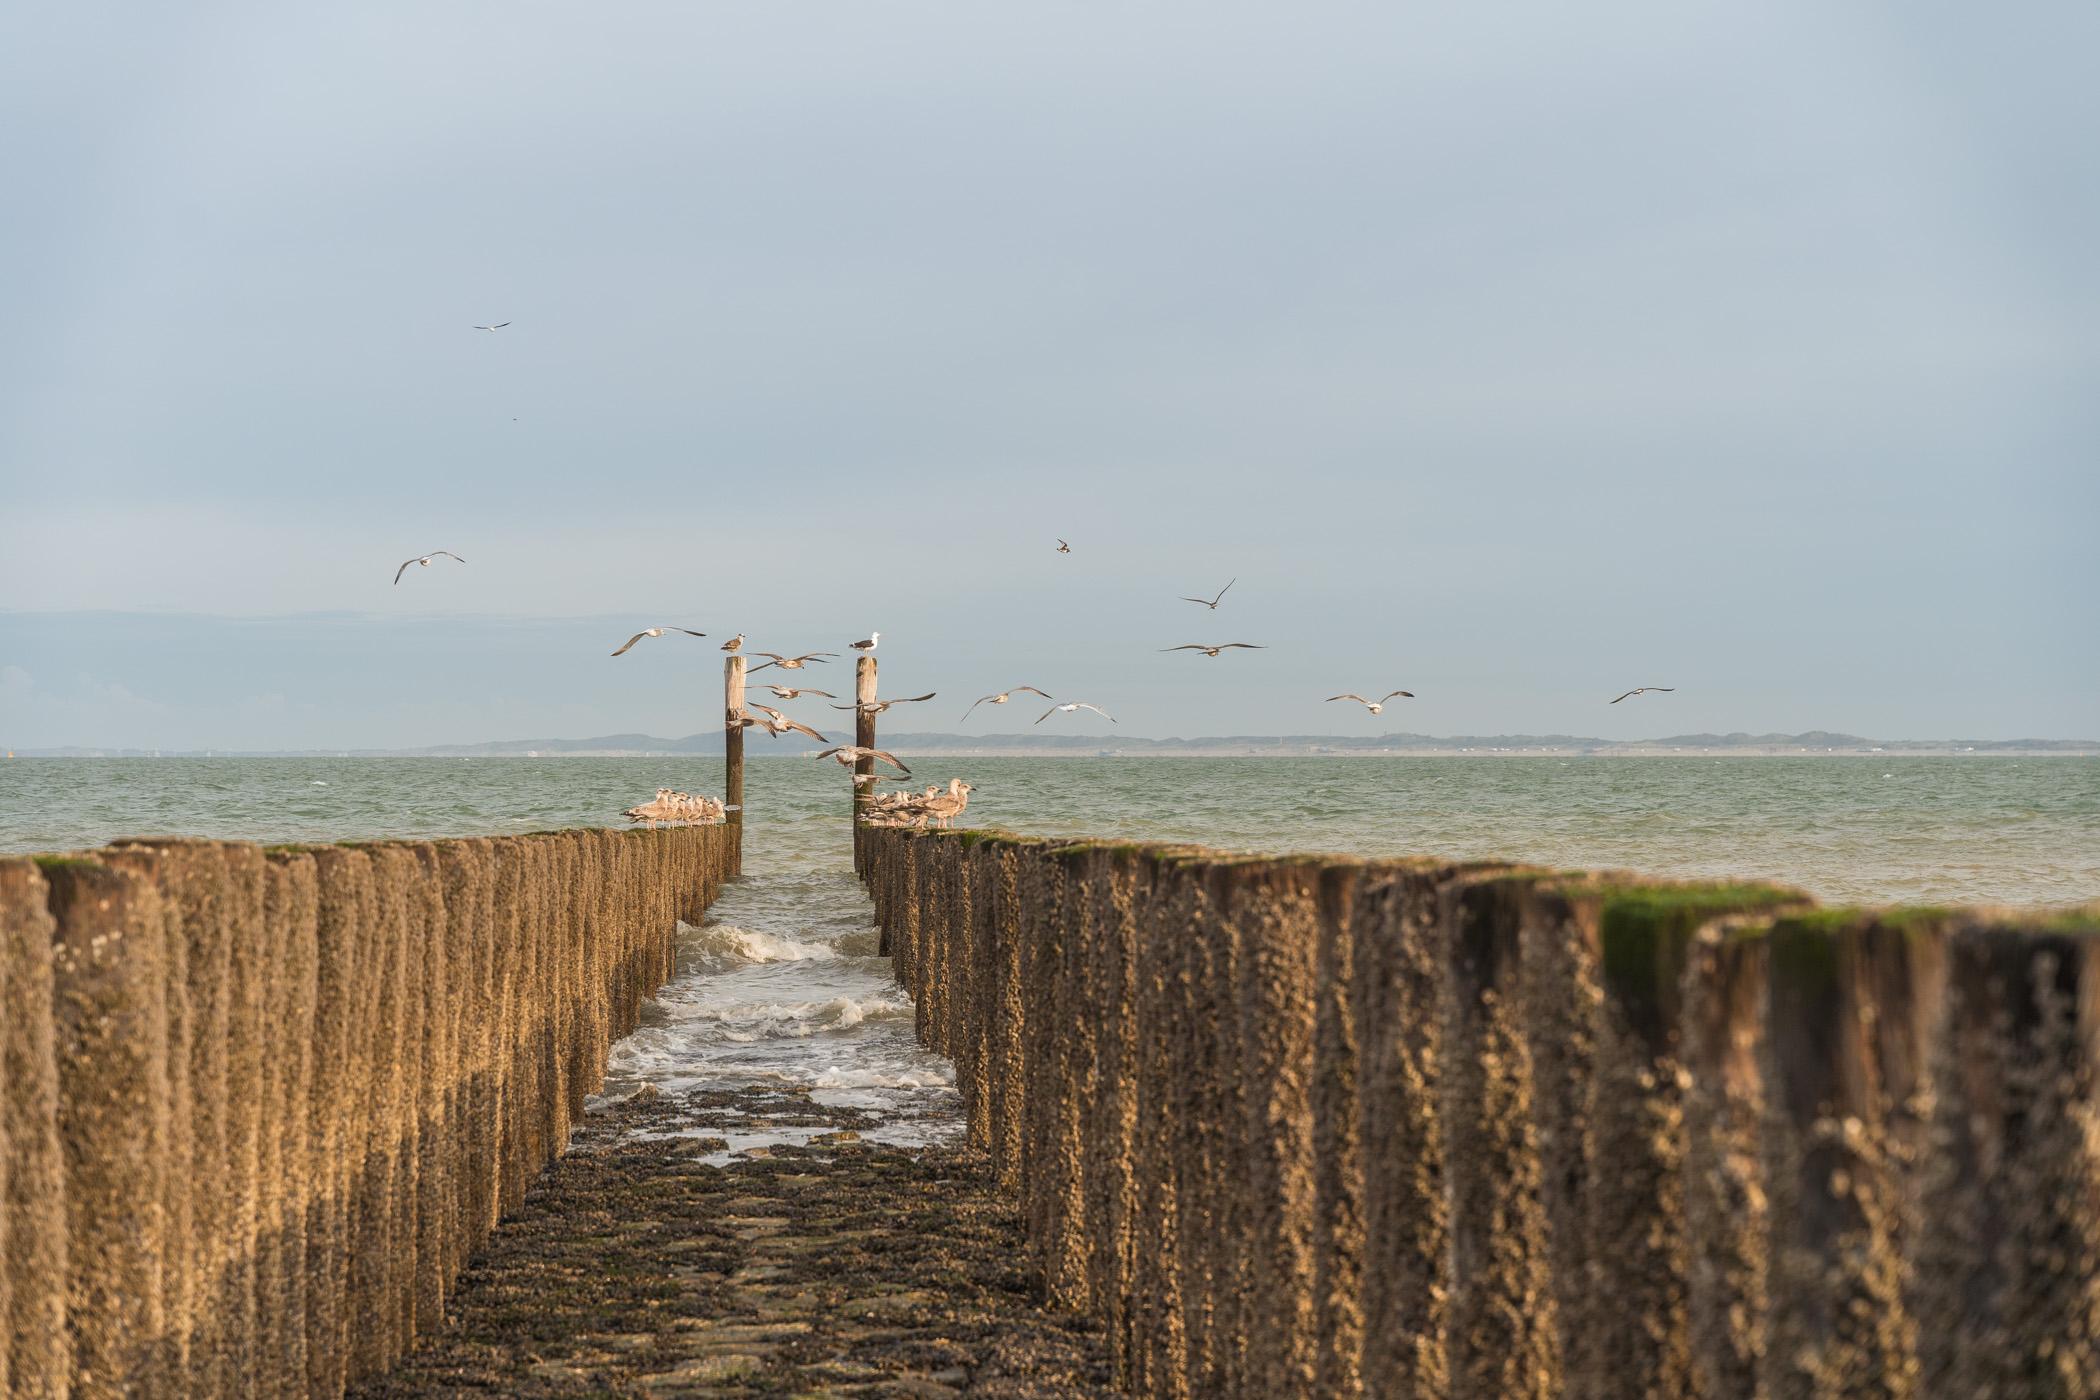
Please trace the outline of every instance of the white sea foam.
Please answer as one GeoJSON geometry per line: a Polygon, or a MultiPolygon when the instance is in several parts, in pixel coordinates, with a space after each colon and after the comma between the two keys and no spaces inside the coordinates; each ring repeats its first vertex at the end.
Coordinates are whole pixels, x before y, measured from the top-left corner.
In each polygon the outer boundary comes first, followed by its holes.
{"type": "Polygon", "coordinates": [[[725,967],[743,963],[772,963],[829,960],[839,957],[837,949],[825,944],[808,942],[727,923],[720,923],[697,928],[682,924],[680,932],[687,948],[714,966],[725,967]]]}

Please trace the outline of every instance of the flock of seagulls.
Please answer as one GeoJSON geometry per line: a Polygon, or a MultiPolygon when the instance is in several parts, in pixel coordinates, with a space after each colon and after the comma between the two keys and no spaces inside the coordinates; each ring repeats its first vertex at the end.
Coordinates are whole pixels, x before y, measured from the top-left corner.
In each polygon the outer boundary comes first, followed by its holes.
{"type": "Polygon", "coordinates": [[[730,809],[719,799],[705,795],[697,796],[661,787],[650,802],[627,809],[623,814],[631,822],[650,826],[720,824],[730,809]]]}
{"type": "Polygon", "coordinates": [[[862,818],[870,825],[888,827],[922,827],[930,823],[946,828],[967,806],[973,786],[958,778],[952,778],[945,789],[937,785],[930,785],[921,792],[898,791],[872,795],[862,818]]]}

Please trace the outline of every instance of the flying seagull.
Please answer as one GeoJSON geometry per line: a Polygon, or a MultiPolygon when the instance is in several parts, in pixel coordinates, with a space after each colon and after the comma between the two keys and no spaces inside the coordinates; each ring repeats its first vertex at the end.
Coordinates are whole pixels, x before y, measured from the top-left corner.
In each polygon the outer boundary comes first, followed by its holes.
{"type": "Polygon", "coordinates": [[[788,732],[797,732],[808,736],[822,743],[829,743],[828,737],[811,728],[794,720],[775,709],[762,705],[753,705],[755,709],[766,717],[765,729],[775,737],[788,732]]]}
{"type": "Polygon", "coordinates": [[[879,640],[879,631],[871,633],[869,638],[852,643],[850,648],[865,653],[871,653],[875,651],[879,640]]]}
{"type": "Polygon", "coordinates": [[[972,711],[979,705],[988,703],[998,705],[1007,704],[1015,693],[1030,693],[1046,699],[1055,699],[1047,693],[1030,686],[1017,686],[1008,691],[982,697],[973,703],[959,722],[966,721],[972,711]]]}
{"type": "Polygon", "coordinates": [[[776,666],[782,669],[802,669],[808,663],[812,661],[822,662],[825,658],[836,657],[836,653],[811,653],[793,657],[786,657],[776,653],[766,652],[757,652],[753,654],[771,658],[765,663],[752,669],[754,673],[770,666],[776,666]]]}
{"type": "Polygon", "coordinates": [[[407,567],[414,565],[429,566],[435,557],[446,557],[462,563],[466,562],[460,556],[444,550],[438,550],[426,555],[407,560],[398,567],[394,582],[397,586],[407,567]]]}
{"type": "Polygon", "coordinates": [[[772,692],[780,700],[794,700],[805,694],[818,696],[828,699],[837,698],[832,693],[812,688],[794,688],[772,684],[764,687],[772,692]]]}
{"type": "Polygon", "coordinates": [[[819,759],[833,757],[844,767],[850,768],[858,759],[867,758],[889,763],[906,776],[910,776],[910,770],[893,755],[885,751],[857,746],[847,745],[824,750],[813,756],[819,759]]]}
{"type": "Polygon", "coordinates": [[[935,697],[935,693],[930,692],[916,697],[903,697],[866,702],[855,705],[834,705],[830,707],[837,709],[878,714],[886,712],[892,705],[899,703],[914,703],[929,700],[935,697]]]}
{"type": "Polygon", "coordinates": [[[1197,597],[1183,596],[1182,600],[1194,602],[1204,605],[1212,610],[1216,610],[1219,602],[1225,594],[1236,581],[1236,576],[1213,597],[1208,599],[1197,597]]]}
{"type": "Polygon", "coordinates": [[[1327,698],[1329,702],[1347,700],[1355,701],[1364,705],[1371,715],[1380,715],[1386,702],[1395,697],[1408,698],[1415,698],[1412,692],[1396,690],[1374,701],[1353,693],[1346,693],[1327,698]]]}
{"type": "Polygon", "coordinates": [[[1629,690],[1608,703],[1615,704],[1627,698],[1644,694],[1652,691],[1668,693],[1674,691],[1675,687],[1646,686],[1629,690]]]}
{"type": "Polygon", "coordinates": [[[1057,544],[1057,552],[1064,554],[1068,554],[1072,552],[1068,542],[1060,538],[1057,544]]]}
{"type": "Polygon", "coordinates": [[[493,332],[513,324],[508,320],[501,323],[496,323],[492,325],[476,325],[472,328],[482,331],[493,332]]]}
{"type": "Polygon", "coordinates": [[[1060,712],[1071,712],[1081,709],[1091,710],[1109,719],[1111,723],[1116,723],[1115,719],[1097,706],[1087,702],[1069,702],[1055,705],[1044,713],[1034,724],[1040,724],[1051,715],[1060,712]]]}
{"type": "Polygon", "coordinates": [[[656,626],[636,633],[611,655],[616,657],[625,653],[642,639],[660,637],[669,632],[679,632],[695,637],[705,637],[704,633],[680,627],[664,626],[656,626]]]}
{"type": "Polygon", "coordinates": [[[1254,644],[1236,643],[1214,645],[1186,644],[1172,648],[1160,649],[1164,652],[1184,650],[1199,650],[1209,657],[1218,657],[1223,650],[1236,648],[1247,649],[1267,649],[1254,644]]]}
{"type": "Polygon", "coordinates": [[[740,651],[745,639],[745,634],[740,632],[736,636],[722,644],[720,648],[723,652],[734,653],[740,651]]]}

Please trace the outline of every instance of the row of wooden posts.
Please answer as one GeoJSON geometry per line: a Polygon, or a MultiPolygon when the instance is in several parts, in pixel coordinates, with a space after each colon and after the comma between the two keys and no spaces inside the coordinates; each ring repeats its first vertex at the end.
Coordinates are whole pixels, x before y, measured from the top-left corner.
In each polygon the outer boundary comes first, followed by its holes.
{"type": "MultiPolygon", "coordinates": [[[[739,721],[746,705],[746,658],[738,653],[725,660],[725,769],[724,802],[728,806],[727,821],[741,829],[743,824],[744,784],[744,725],[739,721]]],[[[872,654],[857,657],[855,693],[855,746],[866,749],[874,747],[876,713],[871,707],[877,698],[877,663],[872,654]]],[[[853,808],[856,821],[872,794],[872,783],[865,779],[874,772],[874,759],[863,756],[854,762],[853,808]]]]}

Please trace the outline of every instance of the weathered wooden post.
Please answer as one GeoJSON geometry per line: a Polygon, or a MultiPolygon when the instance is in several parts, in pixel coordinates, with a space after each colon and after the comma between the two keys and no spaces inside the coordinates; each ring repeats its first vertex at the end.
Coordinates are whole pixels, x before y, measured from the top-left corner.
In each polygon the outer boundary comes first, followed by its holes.
{"type": "Polygon", "coordinates": [[[729,807],[725,820],[735,829],[737,865],[740,871],[744,794],[744,726],[741,721],[745,703],[746,659],[741,655],[730,655],[725,662],[725,766],[724,803],[729,807]]]}
{"type": "MultiPolygon", "coordinates": [[[[864,654],[857,659],[855,697],[855,744],[864,749],[874,747],[876,731],[876,713],[873,708],[877,695],[877,673],[875,656],[864,654]]],[[[872,794],[875,761],[870,757],[863,756],[855,761],[853,795],[856,828],[872,794]]]]}

